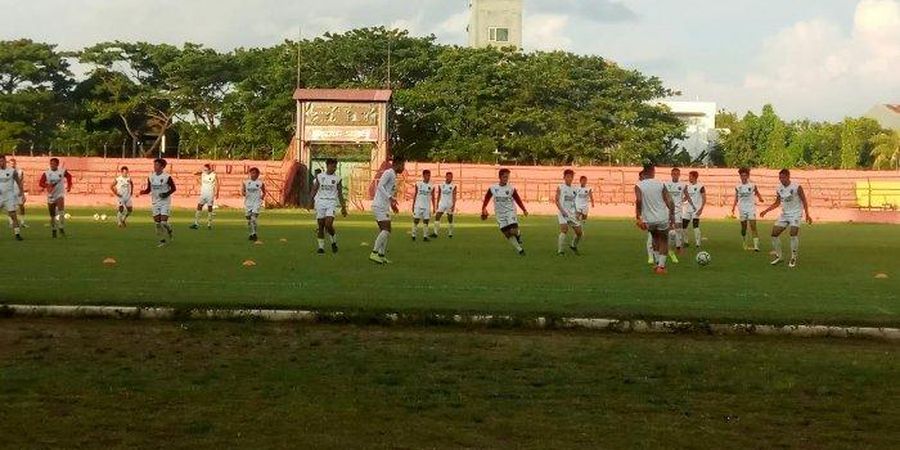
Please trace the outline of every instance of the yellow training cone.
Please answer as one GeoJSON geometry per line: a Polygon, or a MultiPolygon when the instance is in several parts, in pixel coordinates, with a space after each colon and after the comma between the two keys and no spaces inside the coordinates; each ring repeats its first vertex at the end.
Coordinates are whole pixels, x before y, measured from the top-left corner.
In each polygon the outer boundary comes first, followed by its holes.
{"type": "Polygon", "coordinates": [[[254,245],[263,245],[263,242],[261,241],[256,241],[255,240],[254,245]]]}
{"type": "Polygon", "coordinates": [[[888,279],[889,277],[887,274],[883,273],[877,273],[875,276],[876,279],[888,279]]]}
{"type": "Polygon", "coordinates": [[[102,263],[105,265],[110,266],[117,264],[117,260],[111,257],[108,257],[104,259],[102,263]]]}
{"type": "Polygon", "coordinates": [[[288,239],[286,238],[280,238],[280,242],[284,243],[288,242],[288,239]]]}
{"type": "Polygon", "coordinates": [[[255,261],[251,260],[246,260],[241,264],[245,267],[251,267],[256,266],[256,265],[255,261]]]}

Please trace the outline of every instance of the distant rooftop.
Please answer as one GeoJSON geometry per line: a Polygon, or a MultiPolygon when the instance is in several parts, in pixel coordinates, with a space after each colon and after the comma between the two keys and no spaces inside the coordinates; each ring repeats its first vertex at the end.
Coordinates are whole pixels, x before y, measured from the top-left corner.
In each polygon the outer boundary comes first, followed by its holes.
{"type": "Polygon", "coordinates": [[[392,90],[358,89],[296,89],[293,96],[294,99],[300,101],[332,101],[355,102],[390,102],[392,95],[392,90]]]}

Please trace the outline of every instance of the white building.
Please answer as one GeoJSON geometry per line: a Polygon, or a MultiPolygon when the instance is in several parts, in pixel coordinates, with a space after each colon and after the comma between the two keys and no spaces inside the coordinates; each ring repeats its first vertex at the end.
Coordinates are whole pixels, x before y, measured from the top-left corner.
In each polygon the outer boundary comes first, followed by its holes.
{"type": "Polygon", "coordinates": [[[713,102],[687,101],[662,101],[659,103],[666,106],[686,124],[685,139],[677,143],[688,152],[692,159],[696,159],[705,151],[707,156],[719,137],[715,124],[715,119],[717,111],[717,105],[713,102]]]}
{"type": "Polygon", "coordinates": [[[515,47],[521,50],[523,39],[523,0],[469,0],[470,18],[467,29],[469,47],[479,48],[491,46],[500,47],[515,47]]]}

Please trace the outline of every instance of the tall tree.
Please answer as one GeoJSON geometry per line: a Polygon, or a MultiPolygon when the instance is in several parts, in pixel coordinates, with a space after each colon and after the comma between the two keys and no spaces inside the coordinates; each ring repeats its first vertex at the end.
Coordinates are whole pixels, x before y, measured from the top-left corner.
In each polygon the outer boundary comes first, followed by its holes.
{"type": "Polygon", "coordinates": [[[872,140],[873,147],[872,152],[873,160],[872,167],[876,169],[900,169],[900,132],[892,130],[886,131],[875,136],[872,140]]]}

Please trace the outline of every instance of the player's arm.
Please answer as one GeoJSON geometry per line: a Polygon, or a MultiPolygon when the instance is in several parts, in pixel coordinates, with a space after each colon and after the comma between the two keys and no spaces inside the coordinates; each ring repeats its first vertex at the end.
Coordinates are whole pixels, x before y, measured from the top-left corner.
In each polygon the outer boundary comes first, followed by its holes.
{"type": "Polygon", "coordinates": [[[431,194],[431,201],[432,211],[437,211],[437,206],[439,187],[435,186],[436,187],[432,187],[431,194]]]}
{"type": "Polygon", "coordinates": [[[520,196],[519,195],[517,190],[514,190],[512,196],[513,199],[518,206],[523,212],[523,214],[527,217],[529,214],[520,196]]]}
{"type": "Polygon", "coordinates": [[[645,229],[641,216],[642,208],[642,194],[641,190],[639,186],[634,186],[635,200],[635,214],[636,222],[641,229],[645,229]]]}
{"type": "Polygon", "coordinates": [[[314,199],[316,196],[320,187],[319,184],[318,177],[314,179],[313,187],[311,193],[311,197],[314,199]]]}
{"type": "Polygon", "coordinates": [[[47,180],[46,173],[43,173],[39,181],[39,185],[42,189],[46,190],[50,188],[50,186],[47,180]]]}
{"type": "Polygon", "coordinates": [[[705,186],[700,188],[701,200],[702,204],[698,210],[697,211],[697,216],[701,216],[704,208],[705,208],[707,201],[707,195],[706,191],[705,186]]]}
{"type": "Polygon", "coordinates": [[[118,193],[116,189],[117,183],[117,181],[113,181],[110,187],[110,189],[113,195],[117,197],[118,195],[118,193]]]}
{"type": "Polygon", "coordinates": [[[129,195],[134,192],[134,184],[132,180],[130,178],[128,182],[129,184],[129,195]]]}
{"type": "Polygon", "coordinates": [[[73,178],[70,173],[66,170],[65,172],[64,170],[64,177],[66,181],[66,192],[70,192],[73,185],[73,178]]]}
{"type": "Polygon", "coordinates": [[[177,190],[173,177],[170,176],[167,183],[170,189],[169,192],[160,194],[160,197],[165,199],[171,197],[176,191],[177,190]]]}
{"type": "Polygon", "coordinates": [[[662,195],[664,203],[667,207],[669,211],[669,222],[670,226],[674,227],[675,219],[674,213],[675,211],[675,207],[674,202],[670,194],[667,189],[662,189],[662,195]]]}
{"type": "Polygon", "coordinates": [[[242,182],[241,184],[241,188],[240,193],[242,197],[246,197],[247,194],[246,189],[246,183],[242,182]]]}
{"type": "Polygon", "coordinates": [[[451,209],[451,213],[455,213],[456,206],[457,200],[458,190],[456,186],[453,186],[453,191],[451,209]]]}
{"type": "Polygon", "coordinates": [[[266,186],[263,182],[260,186],[261,192],[261,199],[264,204],[265,202],[265,198],[267,194],[266,186]]]}
{"type": "Polygon", "coordinates": [[[347,215],[346,201],[343,192],[342,181],[338,180],[337,184],[338,198],[341,209],[342,216],[346,217],[347,215]]]}
{"type": "Polygon", "coordinates": [[[220,188],[219,187],[217,176],[216,177],[214,183],[214,199],[216,199],[216,201],[219,197],[220,188]]]}
{"type": "Polygon", "coordinates": [[[560,214],[564,217],[568,217],[566,212],[561,204],[561,188],[558,186],[555,193],[554,201],[560,214]]]}
{"type": "Polygon", "coordinates": [[[139,195],[143,195],[150,194],[151,190],[151,185],[149,177],[147,180],[146,188],[140,191],[139,194],[139,195]]]}
{"type": "Polygon", "coordinates": [[[764,200],[757,186],[754,186],[754,192],[756,196],[760,203],[764,203],[764,200]]]}
{"type": "Polygon", "coordinates": [[[14,181],[17,185],[22,196],[24,197],[24,183],[22,177],[20,177],[17,171],[13,171],[13,179],[14,181]]]}
{"type": "Polygon", "coordinates": [[[738,190],[739,189],[735,188],[735,194],[733,204],[731,210],[731,215],[733,216],[737,205],[739,200],[739,195],[738,190]]]}
{"type": "Polygon", "coordinates": [[[798,185],[798,195],[802,203],[807,223],[812,224],[812,218],[809,211],[809,205],[802,186],[798,185]]]}
{"type": "Polygon", "coordinates": [[[780,196],[776,195],[774,203],[767,208],[761,212],[760,217],[765,217],[766,214],[771,211],[775,209],[781,205],[781,200],[780,196]]]}
{"type": "Polygon", "coordinates": [[[490,189],[488,189],[484,197],[482,207],[482,220],[486,219],[488,216],[487,207],[493,195],[490,189]]]}
{"type": "Polygon", "coordinates": [[[596,207],[594,193],[593,189],[590,189],[589,191],[589,195],[591,203],[592,208],[596,207]]]}

